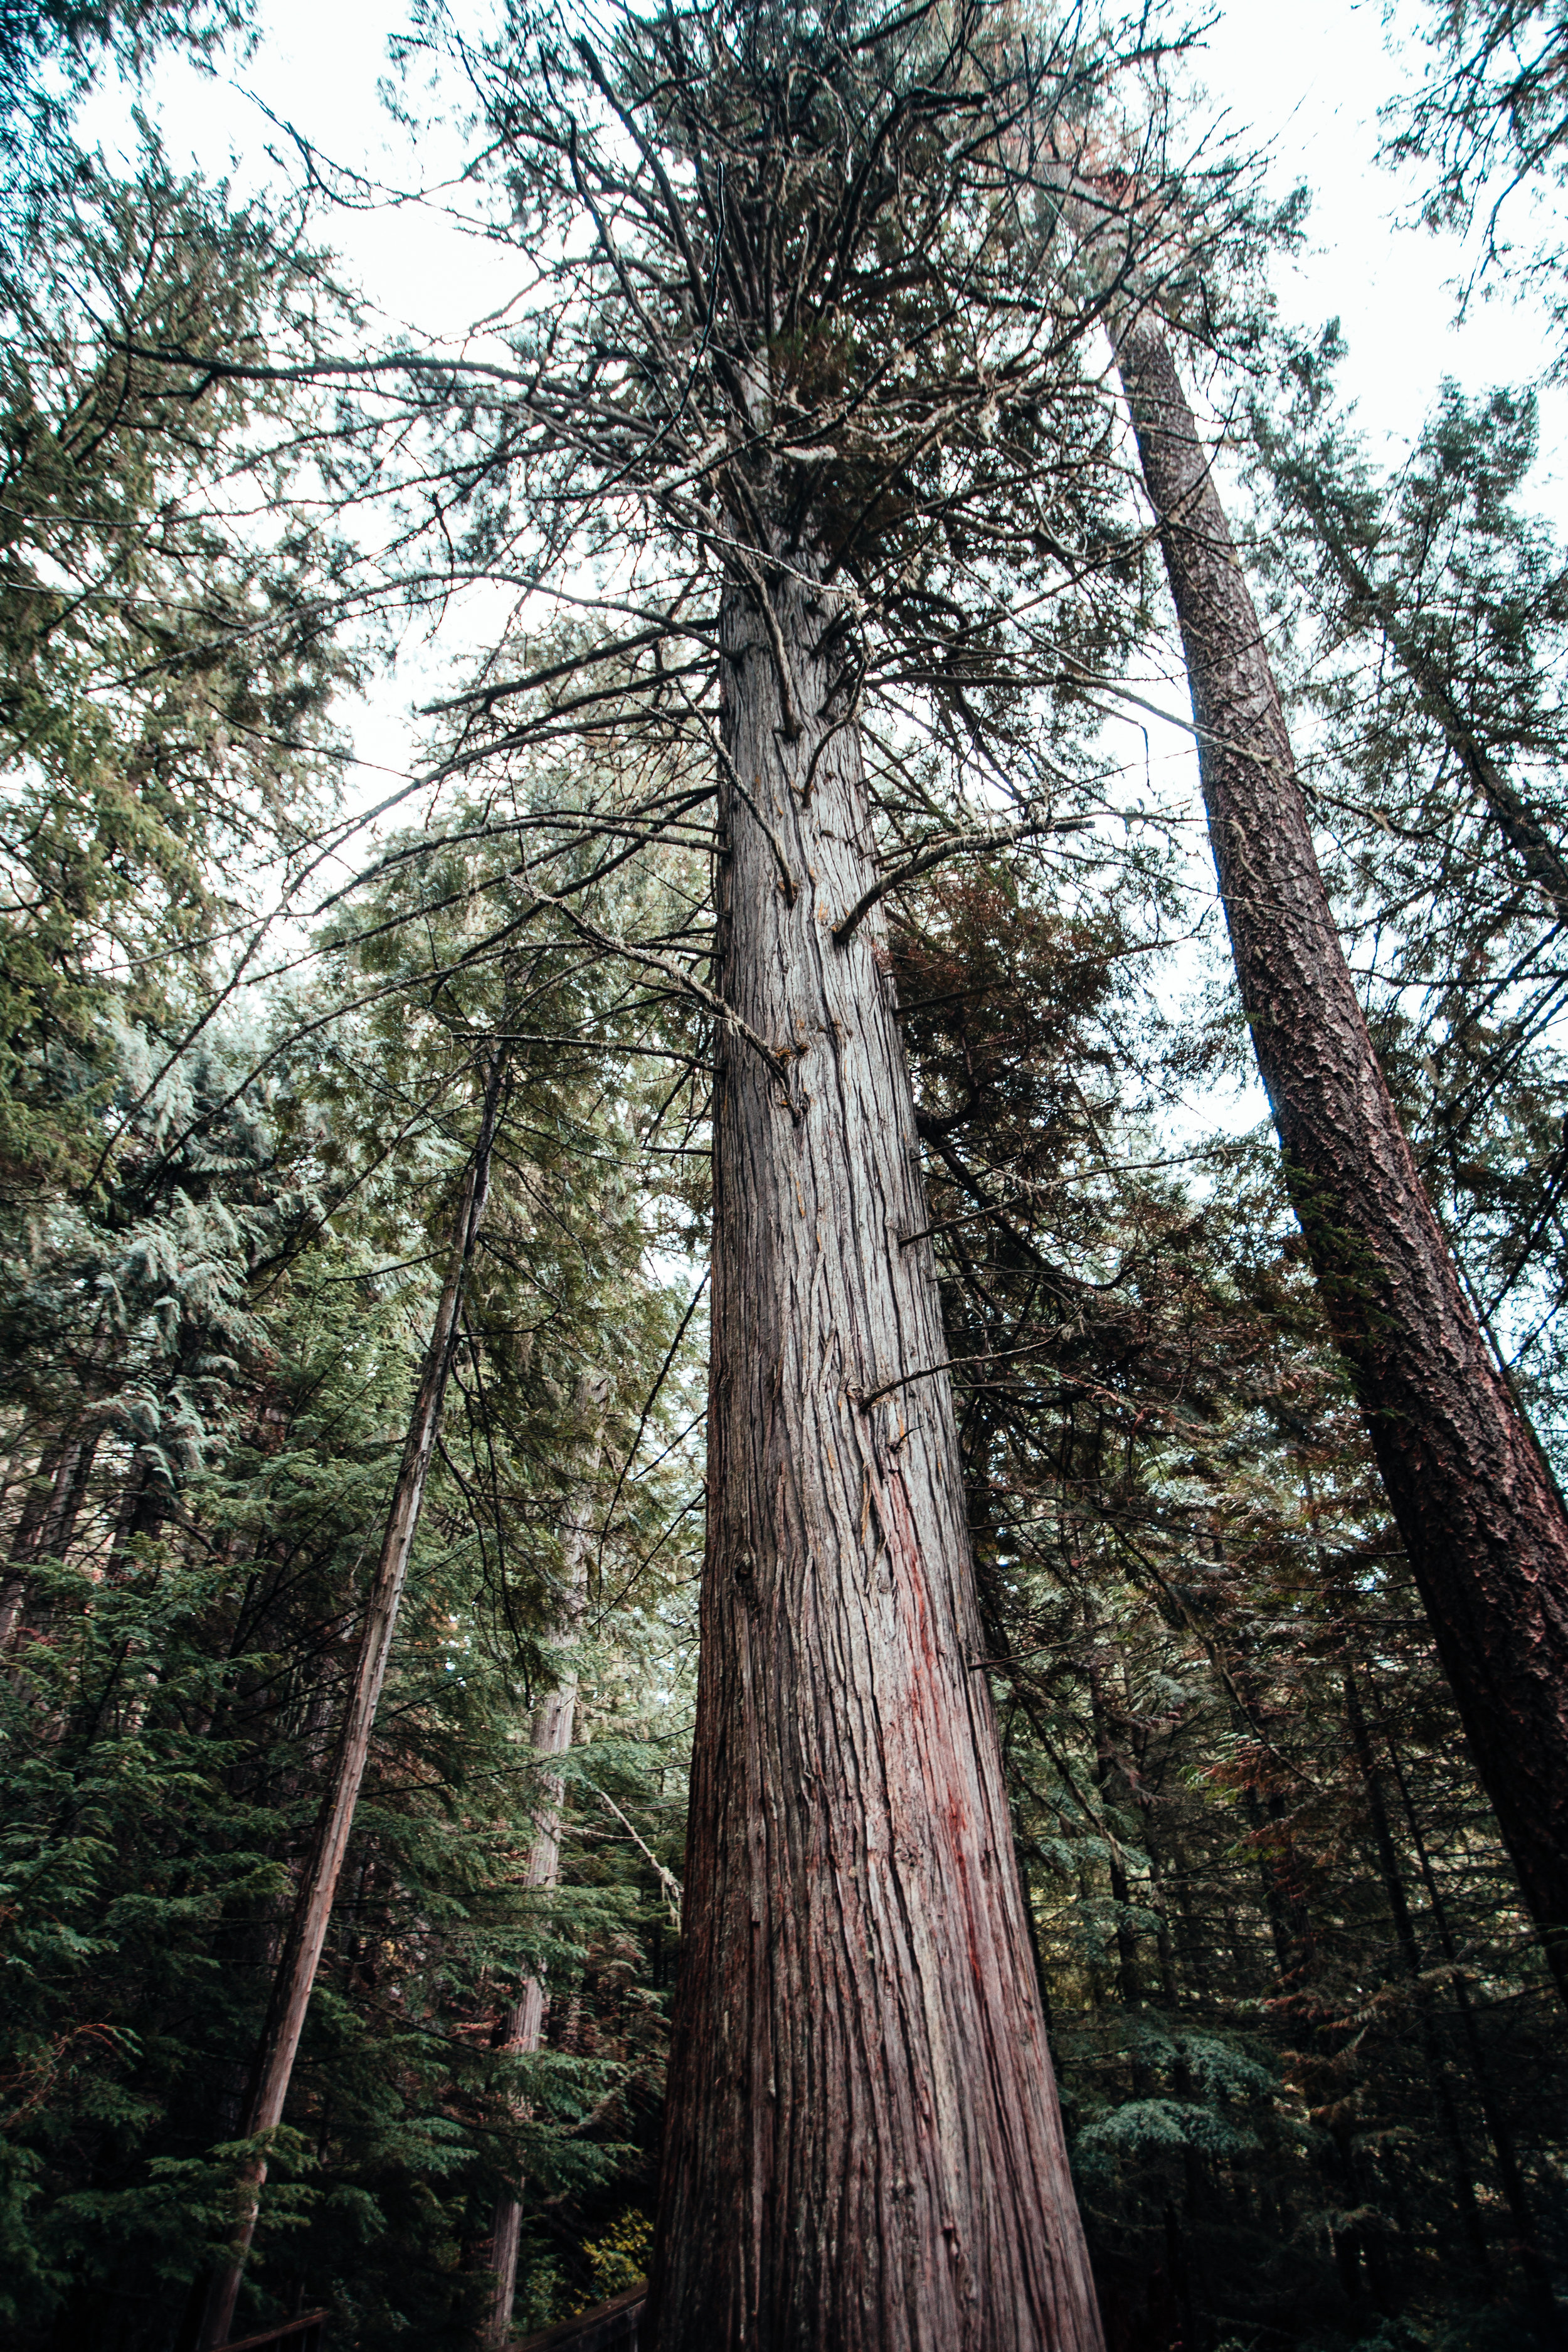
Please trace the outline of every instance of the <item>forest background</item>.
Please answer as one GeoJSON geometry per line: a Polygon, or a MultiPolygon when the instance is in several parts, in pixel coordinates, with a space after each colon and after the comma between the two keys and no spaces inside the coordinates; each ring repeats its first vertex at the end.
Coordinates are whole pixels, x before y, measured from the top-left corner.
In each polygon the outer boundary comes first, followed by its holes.
{"type": "MultiPolygon", "coordinates": [[[[710,845],[675,762],[659,779],[674,819],[649,827],[636,679],[589,744],[537,726],[525,740],[471,723],[492,664],[567,625],[542,611],[493,515],[432,562],[417,435],[426,421],[268,376],[267,353],[462,339],[495,309],[493,224],[468,229],[450,26],[393,70],[396,19],[339,16],[294,35],[281,72],[219,13],[5,11],[4,2322],[16,2342],[142,2351],[188,2332],[230,2226],[248,2081],[296,1890],[331,1769],[379,1539],[490,1077],[505,1063],[481,1241],[368,1766],[247,2272],[242,2319],[328,2305],[343,2342],[476,2342],[492,2323],[495,2208],[519,2190],[521,2244],[510,2324],[523,2332],[616,2291],[647,2258],[668,2006],[678,1949],[701,1552],[710,845]],[[510,2029],[530,1984],[547,1991],[540,2046],[510,2029]],[[539,1736],[553,1694],[575,1702],[564,1753],[539,1736]],[[156,354],[250,354],[238,374],[156,354]]],[[[1460,1730],[1304,1265],[1225,956],[1182,722],[1185,692],[1146,533],[1122,543],[1125,609],[1095,646],[1095,678],[1046,701],[1077,831],[1006,851],[973,844],[889,896],[1012,1819],[1106,2332],[1117,2347],[1509,2345],[1556,2341],[1565,2260],[1561,2026],[1542,1959],[1460,1730]]],[[[1419,1164],[1484,1322],[1560,1472],[1568,1106],[1561,1058],[1564,900],[1489,830],[1386,618],[1391,595],[1557,845],[1564,631],[1551,147],[1492,251],[1407,104],[1440,70],[1447,18],[1336,13],[1295,28],[1318,55],[1319,126],[1299,145],[1279,98],[1294,79],[1234,10],[1171,67],[1184,152],[1278,132],[1237,291],[1192,362],[1289,698],[1336,914],[1419,1164]],[[1348,49],[1366,79],[1344,134],[1321,128],[1348,49]],[[1278,207],[1299,167],[1318,185],[1305,227],[1278,207]]],[[[1512,11],[1521,39],[1562,40],[1552,9],[1512,11]]]]}

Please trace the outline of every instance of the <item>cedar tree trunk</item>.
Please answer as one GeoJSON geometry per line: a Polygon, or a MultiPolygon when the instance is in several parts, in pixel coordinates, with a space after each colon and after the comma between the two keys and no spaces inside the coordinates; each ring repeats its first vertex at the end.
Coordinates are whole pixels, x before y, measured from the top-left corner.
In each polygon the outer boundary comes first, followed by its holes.
{"type": "Polygon", "coordinates": [[[1568,1518],[1554,1482],[1480,1331],[1428,1201],[1369,1036],[1321,877],[1278,689],[1195,424],[1161,328],[1144,317],[1121,336],[1118,358],[1161,537],[1185,652],[1209,830],[1244,1007],[1282,1145],[1288,1182],[1334,1336],[1355,1381],[1385,1487],[1481,1774],[1563,1997],[1568,1987],[1568,1518]]]}
{"type": "MultiPolygon", "coordinates": [[[[461,1202],[450,1257],[426,1351],[367,1605],[364,1624],[337,1749],[279,1967],[256,2060],[241,2138],[254,2139],[275,2130],[281,2117],[353,1823],[436,1440],[458,1336],[463,1290],[484,1210],[504,1058],[499,1045],[491,1051],[480,1131],[461,1202]]],[[[210,2279],[197,2335],[202,2352],[226,2343],[268,2168],[264,2154],[249,2159],[239,2179],[236,2231],[227,2255],[210,2279]]]]}
{"type": "Polygon", "coordinates": [[[720,982],[737,1025],[719,1039],[707,1540],[685,1916],[647,2335],[652,2352],[1096,2352],[1101,2335],[1065,2155],[984,1674],[950,1384],[935,1275],[925,1228],[913,1107],[876,909],[839,944],[833,929],[875,882],[868,803],[835,604],[795,553],[766,593],[727,589],[721,614],[726,832],[720,895],[720,982]]]}

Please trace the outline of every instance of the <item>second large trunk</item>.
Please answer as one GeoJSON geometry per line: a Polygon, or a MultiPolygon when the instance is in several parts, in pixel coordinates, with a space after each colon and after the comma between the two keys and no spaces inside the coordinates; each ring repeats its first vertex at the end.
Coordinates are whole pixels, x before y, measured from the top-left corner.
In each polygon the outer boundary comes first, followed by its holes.
{"type": "Polygon", "coordinates": [[[1383,1479],[1487,1789],[1561,1987],[1568,1998],[1568,1519],[1552,1477],[1479,1328],[1424,1188],[1367,1031],[1323,885],[1275,680],[1190,407],[1158,323],[1144,318],[1121,334],[1117,353],[1161,536],[1186,656],[1210,835],[1244,1007],[1284,1152],[1288,1181],[1331,1327],[1358,1387],[1383,1479]]]}

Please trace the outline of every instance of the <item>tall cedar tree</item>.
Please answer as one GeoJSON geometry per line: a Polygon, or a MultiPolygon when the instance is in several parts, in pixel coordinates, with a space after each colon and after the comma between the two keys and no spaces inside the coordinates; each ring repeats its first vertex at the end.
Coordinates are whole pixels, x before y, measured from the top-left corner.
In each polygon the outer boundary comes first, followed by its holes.
{"type": "Polygon", "coordinates": [[[1568,1991],[1568,1515],[1540,1448],[1479,1325],[1424,1189],[1355,993],[1319,867],[1277,687],[1199,433],[1160,324],[1145,313],[1119,332],[1118,358],[1166,562],[1189,673],[1210,833],[1243,1003],[1285,1155],[1287,1177],[1332,1328],[1352,1372],[1387,1492],[1479,1768],[1565,1999],[1568,1991]]]}
{"type": "MultiPolygon", "coordinates": [[[[596,729],[686,746],[687,785],[595,829],[647,839],[704,803],[693,752],[718,776],[714,932],[694,916],[664,938],[619,942],[569,910],[581,934],[661,971],[711,1013],[717,1061],[708,1552],[683,1949],[651,2303],[655,2345],[1095,2346],[1100,2331],[1068,2176],[986,1686],[939,1307],[880,901],[896,879],[956,853],[1050,832],[1074,801],[1071,726],[1049,740],[1029,692],[1082,677],[1119,637],[1105,576],[1123,562],[1111,431],[1094,388],[1096,313],[1037,249],[1006,155],[1017,122],[1092,110],[1096,89],[1147,56],[1142,20],[1092,46],[1025,37],[998,7],[873,12],[779,5],[612,13],[607,46],[573,19],[512,14],[493,46],[463,56],[490,131],[484,165],[503,198],[492,232],[521,253],[529,289],[486,329],[493,358],[396,352],[342,363],[348,383],[374,388],[338,455],[344,485],[381,492],[395,432],[426,428],[444,531],[467,506],[458,565],[582,602],[584,559],[601,562],[603,620],[546,647],[512,642],[456,712],[451,766],[596,729]]],[[[539,856],[540,908],[565,904],[539,856]]]]}

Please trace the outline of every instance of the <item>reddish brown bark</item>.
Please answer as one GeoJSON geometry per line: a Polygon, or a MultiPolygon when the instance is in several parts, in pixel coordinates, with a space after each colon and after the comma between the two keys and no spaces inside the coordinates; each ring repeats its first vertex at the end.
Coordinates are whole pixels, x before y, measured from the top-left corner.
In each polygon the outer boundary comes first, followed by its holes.
{"type": "Polygon", "coordinates": [[[935,1277],[926,1229],[912,1105],[876,908],[839,944],[832,932],[876,880],[858,743],[833,664],[833,598],[815,593],[798,553],[771,576],[769,615],[755,594],[731,586],[722,606],[727,851],[721,885],[721,987],[747,1030],[722,1036],[718,1082],[708,1530],[686,1904],[647,2341],[659,2352],[1093,2352],[1102,2340],[1064,2151],[986,1686],[950,1387],[935,1277]]]}
{"type": "Polygon", "coordinates": [[[1284,1152],[1287,1178],[1332,1330],[1359,1391],[1382,1475],[1482,1776],[1563,1996],[1568,1999],[1568,1519],[1554,1483],[1468,1307],[1371,1043],[1321,879],[1276,682],[1198,432],[1163,332],[1146,317],[1121,336],[1119,358],[1185,649],[1209,830],[1243,1003],[1284,1152]]]}

